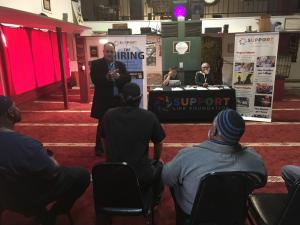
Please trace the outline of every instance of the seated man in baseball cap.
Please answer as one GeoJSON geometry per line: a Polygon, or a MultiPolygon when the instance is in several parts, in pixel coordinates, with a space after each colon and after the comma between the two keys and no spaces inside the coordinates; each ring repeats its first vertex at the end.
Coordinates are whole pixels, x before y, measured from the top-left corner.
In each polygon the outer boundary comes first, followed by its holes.
{"type": "Polygon", "coordinates": [[[201,178],[210,173],[215,172],[227,172],[231,171],[252,172],[260,174],[262,176],[256,178],[259,185],[263,186],[266,179],[267,173],[264,163],[261,157],[251,148],[242,146],[239,142],[245,130],[245,123],[243,119],[236,111],[229,109],[219,112],[214,121],[208,133],[208,140],[207,140],[200,144],[181,150],[172,161],[165,165],[163,169],[162,176],[163,181],[173,190],[174,201],[176,205],[176,213],[178,220],[182,219],[184,221],[188,218],[191,213],[194,201],[199,185],[201,178]]]}
{"type": "Polygon", "coordinates": [[[103,118],[101,130],[102,141],[106,158],[108,162],[126,162],[134,169],[141,185],[143,189],[154,188],[155,197],[160,194],[160,192],[163,186],[161,180],[162,163],[159,161],[163,145],[162,143],[165,137],[165,133],[156,115],[149,111],[139,108],[142,96],[139,86],[134,83],[128,83],[123,87],[121,95],[123,106],[111,109],[106,112],[103,118]],[[149,152],[149,143],[151,140],[154,144],[154,154],[153,159],[150,159],[149,152]]]}
{"type": "Polygon", "coordinates": [[[38,216],[42,225],[54,225],[56,222],[56,217],[60,214],[68,212],[71,208],[76,200],[84,193],[90,182],[90,175],[88,171],[82,168],[76,167],[61,167],[54,158],[53,153],[43,147],[42,143],[19,133],[14,130],[16,123],[21,121],[21,115],[20,111],[9,97],[4,96],[0,96],[0,144],[1,148],[0,155],[0,165],[1,187],[0,193],[1,205],[4,209],[9,209],[27,215],[38,216]],[[54,203],[48,211],[46,207],[49,203],[54,203]]]}

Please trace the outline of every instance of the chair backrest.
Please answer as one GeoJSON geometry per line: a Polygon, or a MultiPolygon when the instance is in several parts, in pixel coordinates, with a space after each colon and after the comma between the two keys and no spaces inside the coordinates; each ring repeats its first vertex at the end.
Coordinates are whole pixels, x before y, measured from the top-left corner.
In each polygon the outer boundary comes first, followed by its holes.
{"type": "Polygon", "coordinates": [[[300,181],[297,181],[292,189],[291,193],[289,193],[289,200],[286,207],[281,216],[280,220],[278,224],[281,225],[296,225],[300,224],[300,215],[299,211],[300,207],[300,181]]]}
{"type": "MultiPolygon", "coordinates": [[[[254,189],[258,187],[257,178],[258,174],[241,172],[220,172],[216,173],[210,173],[201,179],[193,207],[190,220],[190,225],[206,224],[213,225],[245,225],[245,221],[247,213],[247,202],[248,196],[254,189]]],[[[264,184],[266,179],[261,178],[263,181],[264,184]]]]}
{"type": "Polygon", "coordinates": [[[101,212],[105,208],[124,208],[131,209],[138,208],[143,209],[143,204],[140,186],[136,175],[134,171],[128,164],[124,163],[104,163],[95,165],[92,170],[94,199],[96,212],[101,212]]]}

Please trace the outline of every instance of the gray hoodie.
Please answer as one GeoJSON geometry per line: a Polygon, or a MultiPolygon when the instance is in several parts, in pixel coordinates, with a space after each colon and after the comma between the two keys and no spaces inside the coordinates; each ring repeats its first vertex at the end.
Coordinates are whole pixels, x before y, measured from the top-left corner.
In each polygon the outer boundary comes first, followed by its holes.
{"type": "MultiPolygon", "coordinates": [[[[162,172],[162,178],[164,182],[174,190],[176,201],[184,212],[191,215],[193,204],[199,185],[200,179],[207,174],[213,172],[225,172],[229,171],[254,172],[261,174],[263,176],[267,176],[267,172],[261,156],[256,153],[255,150],[247,147],[243,147],[240,145],[232,146],[210,141],[206,141],[201,144],[181,150],[172,161],[165,165],[162,172]]],[[[259,179],[258,182],[262,182],[259,179]]]]}

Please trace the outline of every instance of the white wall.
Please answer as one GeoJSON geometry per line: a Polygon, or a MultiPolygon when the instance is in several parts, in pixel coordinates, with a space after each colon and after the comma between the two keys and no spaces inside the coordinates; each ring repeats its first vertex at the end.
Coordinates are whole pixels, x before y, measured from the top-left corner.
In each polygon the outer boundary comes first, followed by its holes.
{"type": "Polygon", "coordinates": [[[132,29],[132,34],[140,34],[140,28],[143,27],[150,27],[156,29],[160,31],[161,29],[161,21],[157,21],[153,20],[149,21],[144,21],[140,20],[142,21],[123,21],[125,22],[119,21],[88,21],[84,22],[84,26],[90,27],[93,31],[98,32],[107,32],[109,28],[110,29],[112,28],[112,24],[128,23],[128,28],[132,29]]]}
{"type": "MultiPolygon", "coordinates": [[[[252,31],[259,31],[258,20],[259,22],[259,17],[236,17],[234,18],[219,18],[203,19],[202,22],[202,33],[205,33],[205,28],[220,27],[224,28],[222,27],[226,24],[230,25],[229,26],[229,33],[236,33],[245,32],[247,26],[251,26],[252,27],[252,31]]],[[[285,17],[273,16],[275,17],[271,17],[271,23],[280,22],[282,23],[282,27],[284,27],[285,21],[285,17]]]]}
{"type": "MultiPolygon", "coordinates": [[[[202,19],[202,33],[205,33],[205,28],[218,27],[222,27],[226,24],[230,25],[229,26],[229,33],[236,33],[245,32],[247,26],[252,26],[252,32],[259,29],[258,25],[258,21],[259,17],[236,17],[234,18],[216,18],[202,19]]],[[[121,23],[128,23],[128,28],[132,28],[132,34],[140,34],[140,27],[150,27],[160,31],[161,29],[161,22],[165,22],[160,20],[146,20],[142,21],[88,21],[84,22],[84,26],[91,27],[93,31],[100,32],[107,32],[107,30],[112,28],[112,24],[121,23]]],[[[279,21],[281,22],[284,28],[285,18],[283,15],[282,17],[271,17],[271,23],[279,21]]]]}
{"type": "Polygon", "coordinates": [[[0,6],[2,6],[16,9],[33,13],[38,14],[43,13],[52,18],[54,18],[62,20],[63,16],[63,13],[68,13],[68,22],[73,22],[73,16],[72,9],[71,0],[51,0],[51,12],[45,11],[43,10],[42,3],[43,0],[0,0],[0,6]]]}

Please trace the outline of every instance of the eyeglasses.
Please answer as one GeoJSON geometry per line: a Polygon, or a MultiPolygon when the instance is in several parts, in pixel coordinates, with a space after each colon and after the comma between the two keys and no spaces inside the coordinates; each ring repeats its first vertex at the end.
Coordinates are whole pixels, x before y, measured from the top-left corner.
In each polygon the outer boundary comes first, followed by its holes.
{"type": "Polygon", "coordinates": [[[107,51],[104,52],[109,53],[114,53],[114,51],[105,50],[107,51]]]}
{"type": "Polygon", "coordinates": [[[208,69],[210,67],[201,67],[204,69],[208,69]]]}

